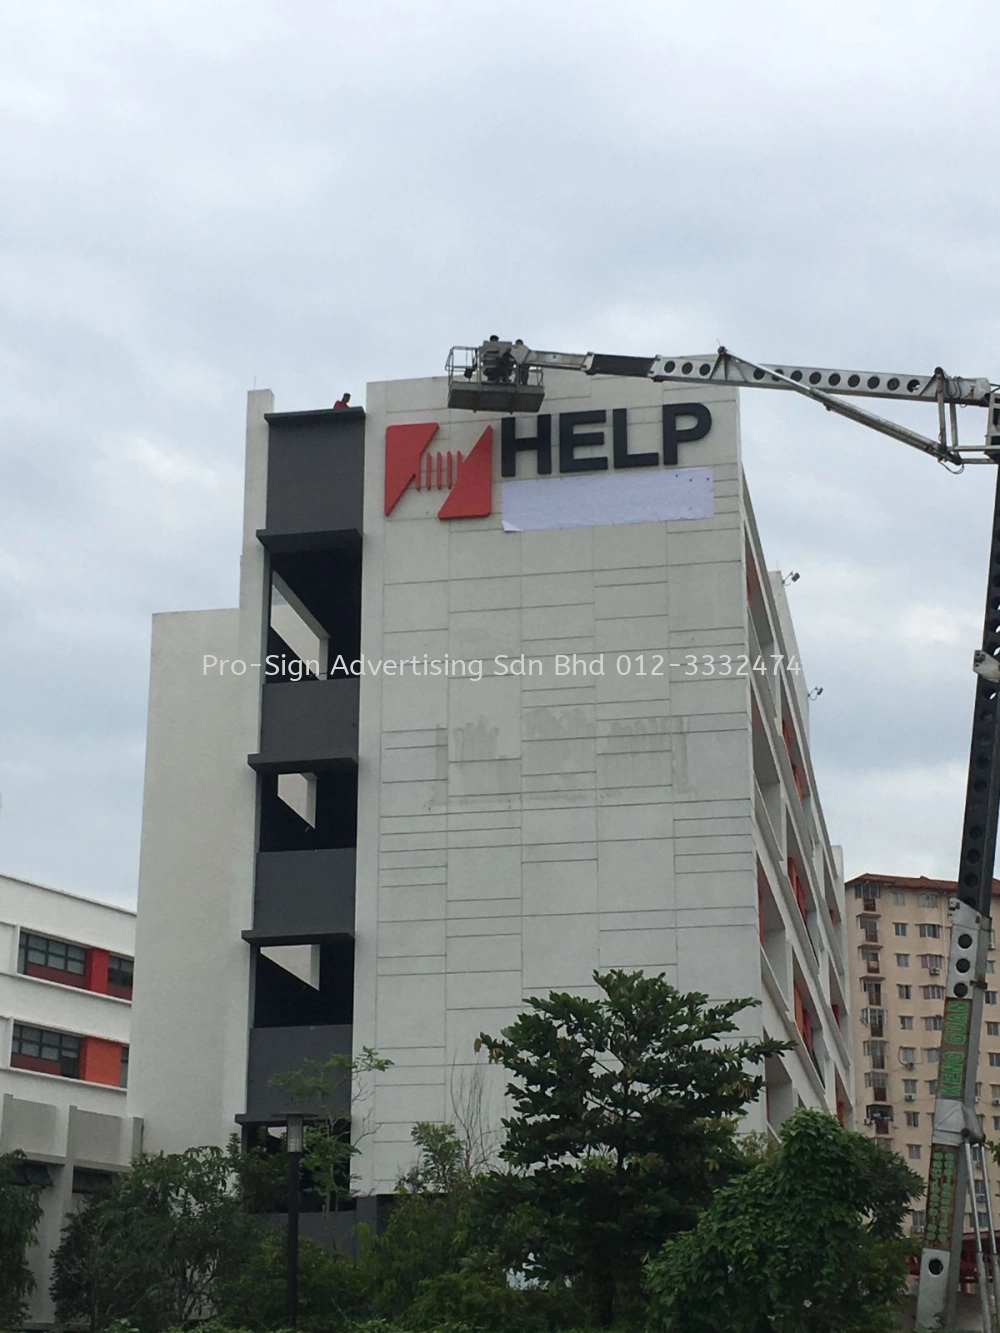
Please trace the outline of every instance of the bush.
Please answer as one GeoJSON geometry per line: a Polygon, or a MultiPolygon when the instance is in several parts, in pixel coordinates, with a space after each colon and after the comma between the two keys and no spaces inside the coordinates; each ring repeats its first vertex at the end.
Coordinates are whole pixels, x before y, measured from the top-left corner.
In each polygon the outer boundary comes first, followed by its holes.
{"type": "MultiPolygon", "coordinates": [[[[300,1239],[298,1257],[298,1328],[310,1333],[342,1333],[352,1321],[366,1312],[364,1278],[355,1262],[341,1253],[329,1251],[306,1239],[300,1239]]],[[[282,1328],[285,1318],[286,1276],[286,1253],[284,1232],[276,1231],[267,1234],[240,1270],[221,1287],[219,1302],[221,1322],[257,1333],[282,1328]]]]}

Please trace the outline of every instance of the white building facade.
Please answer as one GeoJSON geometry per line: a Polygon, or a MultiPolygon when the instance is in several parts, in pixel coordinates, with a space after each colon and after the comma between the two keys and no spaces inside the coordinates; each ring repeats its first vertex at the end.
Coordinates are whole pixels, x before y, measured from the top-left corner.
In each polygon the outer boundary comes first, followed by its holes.
{"type": "Polygon", "coordinates": [[[240,609],[155,618],[140,894],[132,1113],[145,1119],[151,1148],[222,1142],[235,1125],[279,1124],[289,1107],[270,1079],[306,1059],[371,1047],[394,1063],[355,1100],[352,1131],[361,1145],[361,1194],[386,1195],[412,1160],[411,1127],[416,1120],[453,1120],[482,1091],[491,1125],[503,1114],[501,1071],[482,1068],[474,1038],[512,1022],[527,996],[559,988],[594,995],[594,970],[641,968],[715,999],[752,997],[740,1033],[792,1040],[795,1050],[767,1067],[767,1092],[747,1124],[773,1130],[800,1103],[852,1116],[841,870],[824,825],[808,752],[808,699],[780,578],[767,576],[740,463],[736,392],[562,373],[549,376],[542,412],[495,416],[450,410],[442,378],[370,384],[366,410],[274,414],[269,392],[250,394],[240,609]]]}
{"type": "Polygon", "coordinates": [[[20,1150],[25,1156],[20,1169],[26,1183],[39,1185],[43,1217],[29,1259],[37,1285],[31,1301],[30,1326],[49,1326],[55,1319],[49,1292],[52,1250],[58,1247],[63,1220],[93,1189],[127,1164],[141,1147],[141,1125],[126,1115],[135,924],[134,912],[0,874],[0,1154],[20,1150]]]}

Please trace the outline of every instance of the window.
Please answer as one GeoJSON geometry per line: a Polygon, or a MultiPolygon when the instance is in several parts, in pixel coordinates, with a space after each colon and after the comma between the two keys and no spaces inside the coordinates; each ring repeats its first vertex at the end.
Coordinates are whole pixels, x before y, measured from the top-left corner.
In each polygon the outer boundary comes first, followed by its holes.
{"type": "Polygon", "coordinates": [[[867,1071],[864,1076],[864,1081],[865,1087],[884,1089],[888,1087],[888,1074],[880,1071],[867,1071]]]}
{"type": "Polygon", "coordinates": [[[111,954],[109,958],[108,977],[108,983],[109,993],[120,998],[131,998],[133,988],[134,968],[134,961],[130,958],[111,954]]]}
{"type": "Polygon", "coordinates": [[[920,967],[927,969],[936,969],[940,971],[944,963],[944,959],[942,955],[932,954],[919,955],[920,967]]]}
{"type": "Polygon", "coordinates": [[[991,1087],[991,1099],[995,1099],[999,1105],[1000,1103],[1000,1084],[993,1084],[991,1087]]]}
{"type": "Polygon", "coordinates": [[[912,1030],[914,1026],[914,1021],[913,1016],[907,1015],[900,1015],[899,1020],[901,1029],[906,1030],[912,1030]]]}
{"type": "Polygon", "coordinates": [[[11,1056],[11,1067],[75,1078],[79,1078],[80,1041],[78,1037],[67,1034],[16,1023],[14,1023],[11,1056]]]}
{"type": "Polygon", "coordinates": [[[897,966],[902,968],[910,966],[910,958],[909,954],[896,954],[895,957],[897,966]]]}
{"type": "Polygon", "coordinates": [[[987,990],[985,997],[985,1003],[991,1005],[996,1005],[997,1001],[997,992],[987,990]]]}
{"type": "Polygon", "coordinates": [[[913,1111],[907,1111],[905,1114],[906,1127],[915,1128],[919,1127],[919,1112],[913,1111]]]}
{"type": "Polygon", "coordinates": [[[912,987],[908,984],[900,984],[897,986],[899,999],[910,1000],[912,997],[912,987]]]}
{"type": "Polygon", "coordinates": [[[866,1040],[863,1044],[863,1052],[865,1056],[885,1055],[888,1044],[885,1039],[877,1040],[866,1040]]]}
{"type": "Polygon", "coordinates": [[[920,987],[924,999],[935,1000],[940,1000],[945,998],[945,987],[938,985],[928,985],[920,987]]]}
{"type": "Polygon", "coordinates": [[[936,1097],[938,1084],[937,1085],[937,1080],[929,1080],[927,1084],[928,1090],[928,1095],[932,1097],[936,1097]]]}
{"type": "Polygon", "coordinates": [[[925,893],[918,894],[917,901],[919,906],[925,908],[934,908],[938,906],[938,895],[935,893],[925,893]]]}
{"type": "MultiPolygon", "coordinates": [[[[800,873],[799,868],[794,858],[789,857],[786,864],[787,874],[797,906],[803,921],[807,920],[808,910],[806,884],[800,873]]],[[[866,937],[869,937],[867,927],[865,931],[866,937]]]]}
{"type": "Polygon", "coordinates": [[[986,1026],[987,1036],[1000,1036],[1000,1022],[987,1022],[986,1026]]]}
{"type": "Polygon", "coordinates": [[[985,968],[987,974],[995,974],[995,961],[987,958],[985,968]]]}
{"type": "Polygon", "coordinates": [[[72,1194],[93,1194],[111,1184],[113,1179],[113,1173],[74,1166],[72,1180],[72,1194]]]}
{"type": "Polygon", "coordinates": [[[918,927],[918,933],[920,938],[928,938],[937,939],[941,938],[942,929],[940,925],[935,923],[920,923],[918,927]]]}
{"type": "Polygon", "coordinates": [[[814,1049],[814,1039],[812,1014],[806,1007],[801,993],[797,985],[793,985],[794,1010],[796,1026],[808,1051],[812,1056],[814,1049]]]}
{"type": "Polygon", "coordinates": [[[924,1018],[924,1025],[926,1030],[940,1031],[942,1029],[943,1019],[941,1015],[933,1015],[924,1018]]]}
{"type": "Polygon", "coordinates": [[[923,1054],[925,1062],[931,1064],[939,1062],[940,1056],[940,1048],[924,1048],[923,1054]]]}
{"type": "Polygon", "coordinates": [[[978,1230],[983,1231],[988,1229],[988,1220],[987,1213],[983,1211],[978,1211],[978,1230]]]}
{"type": "Polygon", "coordinates": [[[894,922],[894,935],[897,937],[905,937],[907,934],[907,923],[903,922],[894,922]]]}
{"type": "Polygon", "coordinates": [[[1000,1052],[990,1052],[988,1057],[989,1067],[1000,1068],[1000,1052]]]}
{"type": "Polygon", "coordinates": [[[1000,1131],[1000,1116],[993,1116],[993,1131],[1000,1131]]]}
{"type": "Polygon", "coordinates": [[[916,1049],[909,1047],[901,1047],[899,1054],[900,1061],[905,1065],[916,1063],[916,1049]]]}
{"type": "Polygon", "coordinates": [[[921,1156],[921,1144],[907,1144],[907,1151],[908,1159],[913,1161],[920,1160],[921,1156]]]}
{"type": "MultiPolygon", "coordinates": [[[[871,944],[875,944],[879,942],[878,919],[874,917],[858,916],[858,922],[859,928],[867,942],[871,944]]],[[[789,872],[792,879],[795,873],[794,868],[789,872]]]]}
{"type": "Polygon", "coordinates": [[[82,984],[86,965],[86,949],[81,946],[27,932],[22,930],[19,941],[18,971],[26,975],[41,975],[43,970],[67,973],[80,980],[69,984],[82,984]]]}
{"type": "Polygon", "coordinates": [[[903,1079],[903,1086],[904,1094],[908,1096],[915,1096],[917,1093],[917,1080],[913,1079],[903,1079]]]}
{"type": "Polygon", "coordinates": [[[924,1231],[926,1224],[926,1210],[911,1210],[911,1225],[912,1231],[920,1233],[924,1231]]]}
{"type": "Polygon", "coordinates": [[[782,734],[792,772],[793,779],[800,802],[805,799],[806,791],[805,779],[801,768],[796,759],[796,750],[790,725],[787,721],[782,719],[782,734]]]}
{"type": "Polygon", "coordinates": [[[976,1082],[975,1087],[974,1094],[976,1100],[980,1099],[982,1095],[982,1082],[976,1082]]]}
{"type": "Polygon", "coordinates": [[[894,890],[892,896],[893,906],[904,906],[906,902],[906,896],[904,892],[898,890],[894,890]]]}
{"type": "Polygon", "coordinates": [[[120,1088],[127,1088],[128,1082],[129,1054],[129,1045],[123,1045],[121,1049],[121,1058],[119,1084],[120,1088]]]}

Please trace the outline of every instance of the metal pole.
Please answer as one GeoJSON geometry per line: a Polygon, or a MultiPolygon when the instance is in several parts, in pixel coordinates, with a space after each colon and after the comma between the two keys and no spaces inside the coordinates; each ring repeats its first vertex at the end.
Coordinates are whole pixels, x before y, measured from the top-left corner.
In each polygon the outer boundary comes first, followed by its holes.
{"type": "Polygon", "coordinates": [[[297,1327],[297,1303],[299,1208],[300,1160],[301,1152],[288,1152],[288,1200],[287,1223],[286,1278],[286,1326],[293,1329],[297,1327]]]}
{"type": "MultiPolygon", "coordinates": [[[[986,959],[990,941],[993,875],[1000,808],[1000,688],[979,674],[977,679],[958,882],[950,907],[951,931],[938,1084],[928,1178],[926,1235],[922,1255],[917,1307],[917,1327],[946,1329],[954,1317],[962,1251],[965,1193],[973,1178],[964,1171],[963,1141],[981,1137],[975,1110],[975,1086],[986,985],[986,959]]],[[[983,633],[983,653],[1000,661],[1000,472],[998,468],[990,546],[987,593],[983,633]]]]}
{"type": "Polygon", "coordinates": [[[995,1316],[998,1326],[1000,1326],[1000,1256],[997,1249],[994,1217],[986,1155],[982,1143],[977,1148],[985,1187],[987,1217],[989,1229],[989,1251],[995,1316]]]}
{"type": "Polygon", "coordinates": [[[983,1240],[979,1227],[978,1200],[976,1196],[972,1153],[970,1141],[966,1139],[964,1143],[965,1167],[972,1207],[973,1231],[976,1240],[975,1255],[976,1259],[977,1279],[984,1333],[992,1333],[994,1326],[991,1314],[983,1240]]]}

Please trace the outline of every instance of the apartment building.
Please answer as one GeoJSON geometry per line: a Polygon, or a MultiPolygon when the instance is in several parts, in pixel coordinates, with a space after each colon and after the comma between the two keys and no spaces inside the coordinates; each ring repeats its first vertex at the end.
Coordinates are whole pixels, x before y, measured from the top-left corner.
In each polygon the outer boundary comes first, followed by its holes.
{"type": "Polygon", "coordinates": [[[20,1150],[26,1157],[20,1169],[24,1182],[41,1186],[42,1217],[36,1246],[28,1254],[37,1286],[31,1302],[30,1327],[51,1326],[55,1316],[49,1293],[52,1251],[57,1247],[64,1219],[94,1187],[128,1164],[141,1145],[141,1125],[126,1114],[135,923],[135,912],[0,874],[0,1154],[20,1150]]]}
{"type": "Polygon", "coordinates": [[[772,1131],[803,1103],[851,1117],[852,1085],[842,872],[824,823],[809,747],[809,700],[781,578],[767,573],[740,461],[736,391],[551,373],[543,412],[473,413],[449,408],[444,378],[369,384],[366,409],[276,412],[270,391],[249,394],[240,607],[154,617],[140,882],[134,1071],[128,1099],[152,1149],[175,1150],[282,1123],[293,1107],[274,1076],[326,1055],[372,1047],[393,1063],[343,1106],[359,1148],[360,1191],[370,1201],[390,1193],[411,1160],[414,1121],[455,1119],[457,1097],[477,1083],[490,1125],[504,1114],[502,1071],[485,1065],[474,1038],[512,1022],[527,996],[559,988],[594,994],[594,969],[642,968],[716,999],[753,997],[741,1033],[792,1040],[795,1049],[767,1065],[767,1090],[747,1126],[772,1131]]]}
{"type": "MultiPolygon", "coordinates": [[[[865,874],[848,881],[848,931],[856,1021],[853,1036],[858,1128],[903,1157],[918,1175],[926,1175],[929,1159],[949,944],[948,902],[955,882],[918,877],[865,874]]],[[[988,1138],[1000,1138],[1000,978],[995,989],[987,989],[977,1083],[977,1111],[988,1138]]],[[[978,1227],[988,1227],[982,1173],[978,1171],[974,1192],[978,1200],[978,1227]]],[[[925,1221],[924,1199],[913,1201],[910,1230],[921,1232],[925,1221]]],[[[996,974],[996,951],[992,945],[986,967],[988,978],[996,974]]],[[[994,1213],[1000,1217],[1000,1188],[995,1186],[994,1213]]],[[[994,896],[1000,895],[1000,882],[994,881],[994,896]]],[[[968,1229],[974,1229],[970,1202],[968,1229]]]]}

